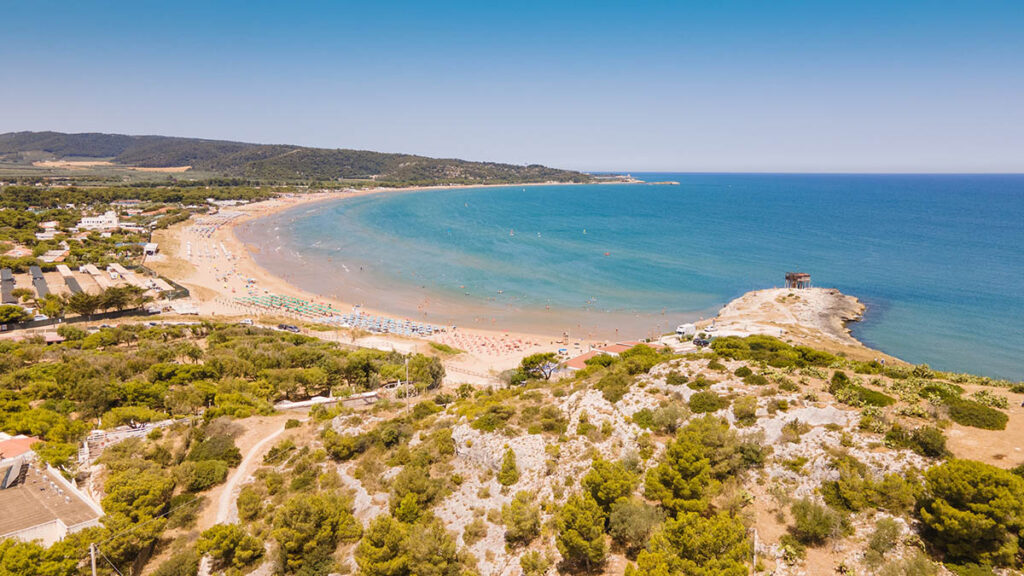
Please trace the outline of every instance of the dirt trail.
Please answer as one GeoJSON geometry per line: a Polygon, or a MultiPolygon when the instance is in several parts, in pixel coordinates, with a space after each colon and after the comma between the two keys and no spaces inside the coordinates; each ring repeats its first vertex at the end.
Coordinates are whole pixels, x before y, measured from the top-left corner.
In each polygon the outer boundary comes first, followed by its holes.
{"type": "Polygon", "coordinates": [[[220,496],[218,503],[216,521],[218,523],[237,523],[238,517],[236,502],[238,493],[242,484],[262,462],[262,458],[269,449],[270,443],[286,431],[282,423],[280,428],[264,437],[251,447],[234,473],[229,477],[220,496]]]}

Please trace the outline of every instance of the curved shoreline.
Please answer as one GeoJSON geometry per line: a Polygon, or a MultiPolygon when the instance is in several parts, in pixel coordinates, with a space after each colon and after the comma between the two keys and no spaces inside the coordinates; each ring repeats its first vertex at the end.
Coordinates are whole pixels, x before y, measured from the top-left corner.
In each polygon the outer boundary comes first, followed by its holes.
{"type": "MultiPolygon", "coordinates": [[[[199,289],[193,291],[200,301],[200,310],[211,315],[247,316],[253,313],[231,306],[233,297],[245,294],[217,275],[229,267],[240,276],[254,279],[261,290],[298,296],[310,300],[332,305],[341,310],[354,309],[357,303],[346,302],[344,298],[332,298],[303,289],[259,264],[253,254],[252,246],[245,244],[238,235],[235,227],[286,211],[327,202],[375,194],[416,192],[443,189],[523,186],[518,184],[503,184],[490,186],[453,186],[395,189],[373,189],[349,192],[336,191],[280,197],[231,209],[225,212],[238,212],[239,216],[217,226],[209,237],[210,242],[226,247],[234,259],[229,262],[212,261],[199,268],[191,264],[192,272],[182,278],[177,274],[168,274],[185,284],[199,289]]],[[[830,319],[831,326],[820,324],[807,326],[809,317],[802,317],[800,322],[787,321],[759,324],[749,310],[737,316],[733,312],[741,301],[764,291],[753,291],[725,304],[715,319],[716,325],[722,327],[733,321],[745,323],[743,332],[757,331],[778,336],[781,328],[789,338],[797,338],[803,343],[812,343],[861,358],[892,357],[867,347],[851,335],[846,322],[860,317],[864,307],[855,298],[843,296],[857,303],[855,308],[832,305],[814,308],[816,317],[830,319]]],[[[545,330],[543,326],[531,325],[522,330],[501,330],[496,327],[460,326],[459,332],[490,338],[519,339],[532,342],[547,349],[554,347],[563,336],[555,330],[545,330]]],[[[177,241],[179,254],[187,240],[179,237],[200,219],[185,222],[173,228],[161,241],[173,244],[177,241]]],[[[398,319],[413,319],[384,309],[360,307],[363,313],[398,319]]],[[[580,338],[578,334],[572,337],[573,345],[580,348],[610,341],[602,338],[580,338]]],[[[616,339],[627,339],[628,334],[624,334],[616,339]]],[[[707,326],[710,320],[697,323],[707,326]]],[[[430,318],[414,320],[431,322],[430,318]]],[[[384,335],[385,339],[401,338],[384,335]]],[[[557,346],[568,346],[559,342],[557,346]]]]}

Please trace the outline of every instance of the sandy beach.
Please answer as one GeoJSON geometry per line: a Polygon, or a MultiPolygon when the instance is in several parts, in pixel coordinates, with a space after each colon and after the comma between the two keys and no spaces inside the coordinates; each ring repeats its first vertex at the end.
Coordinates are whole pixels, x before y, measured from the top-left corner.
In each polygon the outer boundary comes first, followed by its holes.
{"type": "MultiPolygon", "coordinates": [[[[251,254],[253,247],[246,245],[235,236],[234,229],[243,223],[282,211],[323,202],[372,194],[395,193],[432,189],[431,188],[384,188],[339,192],[334,191],[282,196],[266,201],[222,209],[217,214],[198,216],[165,230],[154,232],[154,240],[162,247],[160,256],[147,260],[147,266],[189,288],[199,315],[240,319],[260,317],[264,322],[287,322],[299,324],[316,324],[310,319],[272,312],[240,304],[234,299],[254,294],[274,294],[292,296],[346,313],[357,309],[364,316],[407,320],[384,311],[365,307],[359,304],[306,291],[271,273],[257,264],[251,254]]],[[[392,349],[403,352],[431,352],[430,340],[465,352],[446,359],[446,367],[458,374],[461,381],[492,380],[498,372],[515,367],[523,356],[531,353],[568,349],[570,353],[587,351],[591,345],[604,343],[576,338],[566,342],[561,335],[492,330],[460,327],[454,331],[448,326],[428,338],[408,338],[390,334],[371,334],[358,330],[316,330],[319,337],[381,349],[392,349]]],[[[481,186],[457,186],[461,188],[477,188],[481,186]]],[[[436,187],[450,190],[454,186],[436,187]]]]}
{"type": "MultiPolygon", "coordinates": [[[[154,240],[162,246],[160,255],[147,261],[147,265],[190,289],[196,309],[204,316],[234,318],[259,318],[266,323],[286,322],[314,326],[317,319],[238,303],[237,299],[249,296],[283,295],[342,313],[358,312],[364,317],[423,323],[423,318],[404,318],[339,298],[305,291],[260,266],[253,257],[254,247],[243,243],[235,234],[235,228],[247,222],[301,206],[373,194],[408,192],[430,188],[403,188],[321,192],[282,196],[262,202],[224,208],[215,214],[199,216],[154,234],[154,240]]],[[[775,289],[751,292],[725,306],[714,321],[719,334],[768,334],[801,344],[813,345],[856,358],[893,358],[865,347],[850,335],[844,323],[859,318],[864,308],[856,299],[828,289],[817,288],[802,290],[775,289]]],[[[443,344],[465,352],[446,357],[446,365],[463,380],[492,381],[497,373],[515,367],[523,356],[534,352],[566,350],[567,357],[587,351],[593,346],[608,343],[604,340],[577,338],[566,341],[562,334],[543,330],[509,331],[472,327],[437,326],[441,329],[428,337],[405,337],[394,334],[375,334],[355,329],[316,327],[317,337],[382,349],[435,352],[428,342],[443,344]]]]}

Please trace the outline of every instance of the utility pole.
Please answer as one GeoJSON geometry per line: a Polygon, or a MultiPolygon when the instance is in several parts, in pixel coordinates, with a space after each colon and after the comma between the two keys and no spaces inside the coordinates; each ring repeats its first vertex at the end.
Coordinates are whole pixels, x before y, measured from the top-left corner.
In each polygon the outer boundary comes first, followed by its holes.
{"type": "Polygon", "coordinates": [[[95,544],[91,542],[90,546],[91,568],[92,576],[96,576],[97,572],[96,571],[96,565],[95,544]]]}
{"type": "Polygon", "coordinates": [[[409,383],[409,359],[406,355],[405,362],[405,373],[406,371],[405,392],[406,408],[407,414],[409,409],[408,404],[408,399],[409,389],[408,391],[409,383]]]}

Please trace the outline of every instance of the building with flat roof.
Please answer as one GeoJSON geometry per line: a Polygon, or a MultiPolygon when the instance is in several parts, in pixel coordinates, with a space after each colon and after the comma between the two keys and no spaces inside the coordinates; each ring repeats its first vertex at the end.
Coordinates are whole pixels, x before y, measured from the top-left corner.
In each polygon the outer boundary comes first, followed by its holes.
{"type": "Polygon", "coordinates": [[[101,215],[83,217],[77,226],[78,229],[107,231],[117,229],[120,224],[117,214],[113,211],[108,211],[101,215]]]}
{"type": "Polygon", "coordinates": [[[23,478],[13,486],[0,491],[0,539],[15,538],[25,541],[39,540],[47,547],[64,538],[67,534],[98,525],[103,513],[102,508],[91,500],[52,468],[43,469],[35,464],[24,467],[23,478]]]}

